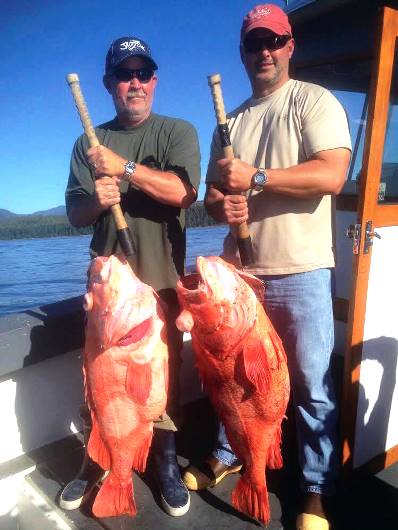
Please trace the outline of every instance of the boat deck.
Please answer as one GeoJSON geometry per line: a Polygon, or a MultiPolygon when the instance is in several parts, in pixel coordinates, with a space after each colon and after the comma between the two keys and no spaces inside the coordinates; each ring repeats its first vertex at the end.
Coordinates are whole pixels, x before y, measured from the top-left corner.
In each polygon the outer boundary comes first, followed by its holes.
{"type": "MultiPolygon", "coordinates": [[[[135,495],[138,512],[135,518],[125,516],[99,520],[92,516],[90,508],[94,495],[78,510],[66,512],[58,508],[59,491],[77,472],[80,466],[83,450],[80,436],[72,436],[10,462],[7,472],[8,477],[0,481],[0,496],[5,489],[15,488],[17,472],[22,472],[18,488],[19,499],[13,509],[7,512],[4,506],[4,496],[0,501],[0,530],[134,530],[169,530],[173,529],[196,530],[248,530],[262,527],[259,523],[236,511],[230,504],[230,493],[238,477],[230,476],[213,489],[191,494],[191,508],[184,517],[173,518],[164,513],[160,505],[158,493],[150,469],[143,475],[134,474],[135,495]]],[[[398,465],[394,465],[375,476],[369,476],[345,483],[344,488],[340,487],[334,507],[334,530],[398,530],[398,465]]],[[[297,492],[297,467],[293,436],[286,423],[284,441],[284,453],[285,465],[283,470],[267,472],[271,512],[271,520],[267,527],[270,530],[295,530],[294,520],[298,505],[297,492]]],[[[207,400],[203,399],[188,406],[186,411],[188,420],[184,433],[178,437],[178,452],[180,465],[184,466],[206,454],[210,449],[213,432],[214,418],[207,400]]]]}

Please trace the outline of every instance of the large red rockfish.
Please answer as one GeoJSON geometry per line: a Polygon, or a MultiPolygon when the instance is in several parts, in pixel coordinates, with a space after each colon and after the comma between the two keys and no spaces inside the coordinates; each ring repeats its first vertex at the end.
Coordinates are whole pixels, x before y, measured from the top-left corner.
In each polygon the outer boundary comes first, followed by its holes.
{"type": "Polygon", "coordinates": [[[234,507],[265,523],[271,519],[265,475],[265,468],[278,468],[282,466],[280,447],[281,439],[281,422],[284,417],[289,397],[290,386],[285,353],[280,339],[267,316],[258,298],[263,301],[264,291],[262,282],[254,276],[241,271],[217,257],[197,257],[198,273],[182,278],[177,286],[178,296],[183,309],[177,320],[177,325],[181,330],[190,331],[198,369],[205,389],[209,395],[218,416],[225,426],[228,439],[236,455],[244,465],[244,472],[232,493],[232,503],[234,507]]]}
{"type": "Polygon", "coordinates": [[[158,297],[151,287],[141,282],[134,274],[126,260],[115,256],[95,258],[90,266],[88,292],[85,296],[85,308],[87,312],[86,338],[84,352],[84,365],[86,400],[91,411],[93,426],[88,445],[88,453],[103,469],[110,471],[99,491],[93,506],[93,513],[98,517],[116,516],[125,513],[134,517],[136,510],[133,494],[132,469],[144,471],[153,433],[153,420],[164,412],[167,398],[168,356],[166,340],[165,320],[158,297]]]}

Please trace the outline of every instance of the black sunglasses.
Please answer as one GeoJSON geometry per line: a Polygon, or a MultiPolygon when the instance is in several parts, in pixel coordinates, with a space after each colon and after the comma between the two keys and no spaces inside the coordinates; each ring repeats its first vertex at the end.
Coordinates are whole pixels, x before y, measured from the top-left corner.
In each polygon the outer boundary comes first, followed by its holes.
{"type": "Polygon", "coordinates": [[[154,71],[152,69],[148,68],[131,69],[125,68],[121,68],[116,70],[111,74],[119,81],[126,82],[131,81],[135,77],[142,83],[146,83],[150,81],[154,75],[154,71]]]}
{"type": "Polygon", "coordinates": [[[269,51],[274,51],[283,48],[291,38],[291,35],[268,35],[261,37],[257,36],[249,37],[244,41],[244,49],[246,53],[257,53],[265,49],[269,51]]]}

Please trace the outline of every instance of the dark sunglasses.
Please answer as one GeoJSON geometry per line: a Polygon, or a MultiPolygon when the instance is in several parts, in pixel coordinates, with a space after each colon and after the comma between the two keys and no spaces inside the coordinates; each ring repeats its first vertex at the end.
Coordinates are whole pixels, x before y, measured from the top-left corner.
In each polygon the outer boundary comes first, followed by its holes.
{"type": "Polygon", "coordinates": [[[244,42],[244,49],[246,53],[257,53],[265,49],[269,51],[274,51],[283,48],[292,37],[289,35],[269,35],[261,37],[248,37],[244,42]]]}
{"type": "Polygon", "coordinates": [[[135,77],[142,83],[146,83],[150,81],[154,75],[154,71],[152,69],[148,68],[131,69],[125,68],[121,68],[114,71],[112,75],[119,81],[126,82],[131,81],[135,77]]]}

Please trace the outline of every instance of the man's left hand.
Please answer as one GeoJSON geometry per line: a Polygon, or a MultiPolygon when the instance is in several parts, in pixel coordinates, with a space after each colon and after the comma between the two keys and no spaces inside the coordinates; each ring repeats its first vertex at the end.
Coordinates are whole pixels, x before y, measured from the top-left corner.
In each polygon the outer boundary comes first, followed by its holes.
{"type": "Polygon", "coordinates": [[[125,170],[125,166],[126,160],[108,148],[102,145],[101,145],[88,149],[87,154],[88,160],[95,173],[96,177],[108,176],[123,177],[125,170]]]}
{"type": "Polygon", "coordinates": [[[222,187],[231,192],[243,192],[247,190],[251,187],[251,183],[252,177],[255,172],[255,168],[237,158],[231,159],[221,159],[217,161],[218,168],[222,183],[222,187]]]}

